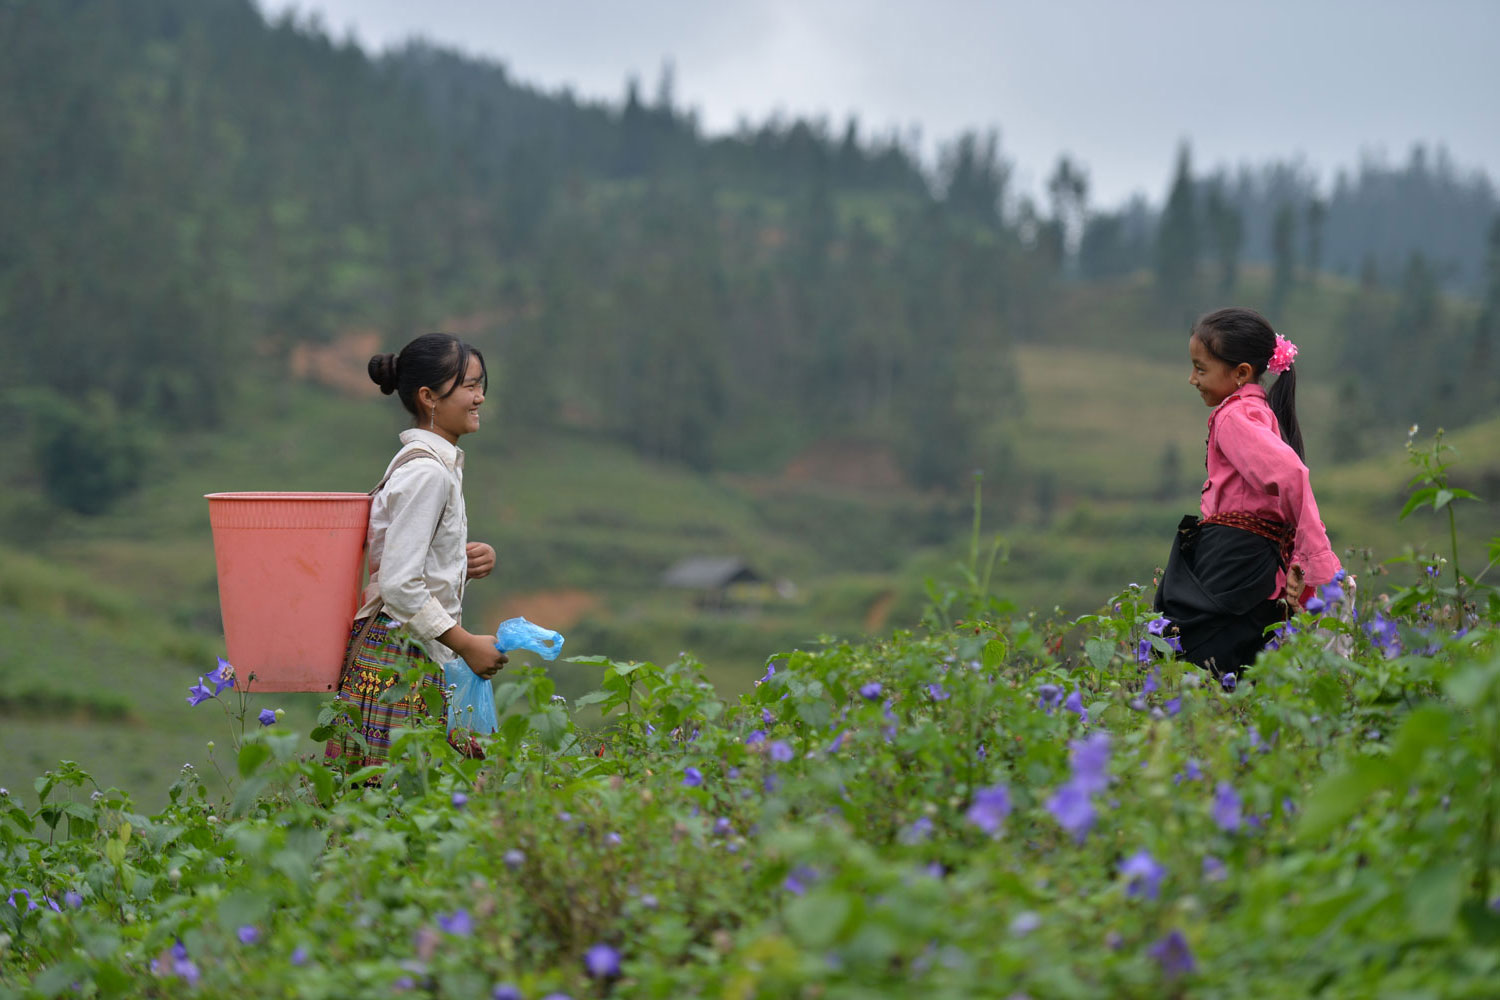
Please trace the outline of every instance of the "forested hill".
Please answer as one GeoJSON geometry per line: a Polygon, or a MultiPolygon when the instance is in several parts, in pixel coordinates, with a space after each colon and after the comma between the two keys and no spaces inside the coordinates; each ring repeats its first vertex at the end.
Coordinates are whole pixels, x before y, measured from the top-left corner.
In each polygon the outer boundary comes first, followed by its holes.
{"type": "Polygon", "coordinates": [[[669,76],[645,97],[633,83],[620,104],[592,104],[516,82],[503,68],[420,45],[377,59],[298,20],[267,21],[249,0],[2,0],[0,17],[0,339],[4,407],[28,429],[40,478],[56,501],[87,513],[129,489],[147,444],[178,424],[213,425],[234,393],[280,371],[295,346],[374,328],[394,347],[412,333],[454,320],[500,347],[500,400],[511,421],[566,424],[622,439],[642,454],[705,469],[755,462],[784,443],[831,432],[856,433],[890,446],[911,483],[949,487],[1004,448],[992,425],[1019,402],[1010,345],[1063,332],[1057,303],[1093,282],[1143,283],[1165,328],[1236,293],[1243,263],[1269,247],[1274,277],[1268,308],[1328,266],[1359,270],[1365,286],[1349,301],[1341,331],[1353,371],[1408,387],[1412,398],[1432,398],[1463,368],[1467,416],[1493,406],[1497,371],[1489,345],[1500,322],[1500,239],[1493,186],[1424,153],[1399,169],[1367,164],[1322,201],[1292,167],[1232,178],[1193,176],[1186,151],[1162,214],[1145,205],[1104,213],[1089,207],[1085,166],[1059,162],[1044,206],[1015,197],[994,135],[958,136],[930,172],[901,138],[808,121],[772,120],[727,137],[708,137],[674,100],[669,76]],[[1478,311],[1441,307],[1444,282],[1489,296],[1478,311]],[[1418,360],[1404,356],[1414,331],[1424,348],[1418,360]]]}

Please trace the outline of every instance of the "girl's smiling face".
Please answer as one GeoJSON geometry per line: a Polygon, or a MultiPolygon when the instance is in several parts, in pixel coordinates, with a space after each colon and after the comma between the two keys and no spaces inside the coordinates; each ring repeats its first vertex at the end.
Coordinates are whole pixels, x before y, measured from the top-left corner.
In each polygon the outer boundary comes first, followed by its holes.
{"type": "Polygon", "coordinates": [[[1188,381],[1197,390],[1207,406],[1215,407],[1253,377],[1253,371],[1247,363],[1233,367],[1210,352],[1206,345],[1196,336],[1191,336],[1188,344],[1192,370],[1188,381]]]}
{"type": "Polygon", "coordinates": [[[483,366],[479,358],[471,356],[468,361],[468,368],[454,389],[439,399],[428,389],[421,390],[427,397],[425,404],[429,411],[429,421],[418,421],[417,426],[427,427],[454,444],[460,436],[479,430],[480,423],[478,410],[485,398],[483,366]]]}

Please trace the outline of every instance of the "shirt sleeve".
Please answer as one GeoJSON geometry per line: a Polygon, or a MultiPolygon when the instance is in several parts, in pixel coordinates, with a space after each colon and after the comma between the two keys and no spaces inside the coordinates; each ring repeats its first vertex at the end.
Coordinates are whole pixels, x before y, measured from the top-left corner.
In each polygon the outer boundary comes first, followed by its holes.
{"type": "Polygon", "coordinates": [[[394,619],[405,624],[416,638],[424,641],[439,636],[458,623],[430,592],[426,583],[425,568],[432,542],[448,499],[450,484],[444,469],[439,461],[417,460],[407,463],[394,473],[384,488],[386,507],[390,517],[379,574],[381,596],[388,611],[394,619]]]}
{"type": "Polygon", "coordinates": [[[1229,463],[1255,490],[1277,498],[1276,504],[1284,516],[1296,529],[1292,563],[1300,565],[1309,583],[1321,584],[1330,582],[1341,566],[1333,552],[1311,488],[1309,471],[1293,449],[1283,440],[1273,424],[1243,407],[1237,407],[1222,414],[1216,434],[1217,446],[1229,463]]]}

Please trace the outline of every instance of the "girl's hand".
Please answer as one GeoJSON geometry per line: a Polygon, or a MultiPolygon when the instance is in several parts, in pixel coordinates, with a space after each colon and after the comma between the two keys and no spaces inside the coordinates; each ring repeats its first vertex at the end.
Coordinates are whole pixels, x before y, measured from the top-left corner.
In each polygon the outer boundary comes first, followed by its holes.
{"type": "Polygon", "coordinates": [[[1300,602],[1300,597],[1305,587],[1305,576],[1301,565],[1293,563],[1286,572],[1285,593],[1288,598],[1300,602]]]}
{"type": "Polygon", "coordinates": [[[479,579],[488,576],[492,571],[496,563],[496,553],[492,546],[481,542],[470,542],[466,545],[467,567],[467,579],[479,579]]]}
{"type": "Polygon", "coordinates": [[[476,635],[465,633],[466,638],[458,645],[453,646],[472,671],[481,678],[487,680],[491,678],[508,663],[508,656],[496,648],[493,637],[476,635]]]}

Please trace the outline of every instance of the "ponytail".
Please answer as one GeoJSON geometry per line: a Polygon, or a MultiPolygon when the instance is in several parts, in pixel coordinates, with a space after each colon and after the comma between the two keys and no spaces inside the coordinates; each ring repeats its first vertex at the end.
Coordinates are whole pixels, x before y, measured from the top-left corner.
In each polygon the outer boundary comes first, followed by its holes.
{"type": "Polygon", "coordinates": [[[1298,349],[1276,333],[1267,320],[1256,311],[1245,308],[1225,308],[1204,315],[1194,323],[1192,333],[1214,356],[1233,367],[1243,363],[1251,366],[1257,384],[1268,369],[1279,373],[1276,381],[1267,394],[1267,401],[1278,423],[1282,438],[1305,464],[1304,444],[1295,406],[1296,384],[1294,358],[1298,349]]]}
{"type": "Polygon", "coordinates": [[[1296,381],[1295,364],[1276,377],[1275,382],[1267,394],[1267,401],[1278,423],[1282,438],[1305,464],[1305,454],[1302,434],[1296,412],[1296,381]]]}

